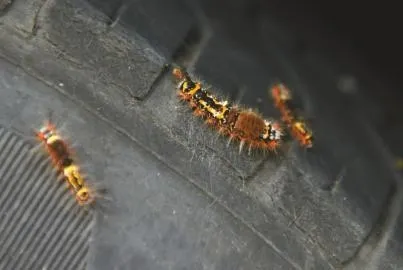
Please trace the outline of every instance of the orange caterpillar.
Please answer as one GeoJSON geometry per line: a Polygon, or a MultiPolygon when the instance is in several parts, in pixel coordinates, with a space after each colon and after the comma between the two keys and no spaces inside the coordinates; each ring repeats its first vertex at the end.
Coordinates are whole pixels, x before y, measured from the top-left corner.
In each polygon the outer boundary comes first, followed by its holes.
{"type": "Polygon", "coordinates": [[[282,120],[286,123],[290,131],[291,135],[299,141],[301,146],[308,148],[311,148],[313,145],[313,135],[311,130],[307,127],[305,122],[301,118],[297,118],[296,113],[294,107],[291,102],[292,98],[290,90],[283,84],[277,84],[271,88],[271,95],[274,100],[274,104],[279,110],[282,116],[282,120]]]}
{"type": "Polygon", "coordinates": [[[74,162],[71,156],[71,153],[67,145],[57,133],[54,125],[48,122],[36,133],[39,140],[44,143],[47,151],[51,157],[53,163],[60,173],[61,171],[75,195],[77,202],[81,205],[87,205],[91,204],[94,200],[94,195],[89,188],[85,183],[84,179],[80,172],[78,166],[74,162]]]}
{"type": "Polygon", "coordinates": [[[220,100],[212,94],[202,87],[201,83],[191,79],[187,72],[179,68],[174,68],[172,73],[178,82],[179,98],[189,103],[195,114],[205,119],[207,124],[222,134],[229,137],[230,141],[235,140],[240,142],[239,152],[245,144],[249,146],[249,150],[254,149],[258,149],[274,151],[279,147],[282,140],[283,133],[280,125],[276,122],[264,119],[258,114],[249,109],[249,110],[242,109],[224,100],[220,100]]]}

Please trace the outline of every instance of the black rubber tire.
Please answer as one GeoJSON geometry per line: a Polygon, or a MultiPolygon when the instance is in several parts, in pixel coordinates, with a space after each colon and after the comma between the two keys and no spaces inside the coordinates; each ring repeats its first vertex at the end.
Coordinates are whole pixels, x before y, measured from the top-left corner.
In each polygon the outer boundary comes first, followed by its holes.
{"type": "Polygon", "coordinates": [[[57,118],[71,127],[69,137],[79,145],[77,150],[80,160],[84,160],[93,176],[112,193],[112,210],[99,213],[87,263],[87,269],[396,269],[403,269],[401,224],[403,224],[401,175],[394,163],[401,152],[399,136],[403,130],[397,117],[401,113],[400,98],[393,82],[362,60],[364,55],[356,55],[350,39],[341,39],[340,32],[312,16],[310,21],[299,11],[308,6],[266,4],[261,1],[227,1],[219,7],[214,1],[156,0],[127,1],[87,0],[15,0],[6,5],[0,0],[0,15],[0,66],[4,73],[0,88],[2,112],[1,124],[28,133],[27,123],[43,120],[35,109],[52,110],[57,118]],[[171,63],[183,65],[195,76],[210,86],[212,91],[260,112],[266,117],[280,117],[268,96],[267,87],[281,80],[293,90],[302,114],[310,121],[315,137],[314,147],[308,151],[289,141],[277,155],[238,153],[238,145],[227,146],[227,140],[219,136],[194,117],[186,105],[179,102],[170,72],[171,63]],[[380,89],[390,89],[389,95],[381,95],[380,89]]]}

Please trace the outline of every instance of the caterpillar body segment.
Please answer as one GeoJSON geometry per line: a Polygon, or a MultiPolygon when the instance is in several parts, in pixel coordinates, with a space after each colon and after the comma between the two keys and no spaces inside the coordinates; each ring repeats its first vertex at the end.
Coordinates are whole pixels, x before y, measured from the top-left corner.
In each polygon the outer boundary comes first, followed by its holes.
{"type": "Polygon", "coordinates": [[[48,122],[36,132],[37,137],[44,145],[52,160],[52,162],[56,169],[63,174],[64,178],[75,195],[77,202],[81,205],[86,205],[91,204],[94,200],[94,195],[86,183],[84,178],[81,173],[78,166],[73,159],[71,151],[66,143],[58,133],[55,127],[52,123],[48,122]]]}
{"type": "Polygon", "coordinates": [[[297,116],[296,107],[292,101],[292,96],[291,92],[285,85],[280,83],[273,86],[271,89],[270,93],[275,105],[280,112],[282,117],[282,121],[286,124],[289,130],[291,135],[297,140],[298,140],[301,146],[307,148],[311,148],[313,145],[313,135],[312,130],[308,127],[306,123],[302,118],[297,116]]]}
{"type": "Polygon", "coordinates": [[[187,72],[179,68],[174,68],[172,73],[178,82],[178,95],[180,99],[188,103],[193,110],[195,115],[203,118],[207,124],[221,134],[229,137],[230,142],[234,140],[240,142],[240,152],[245,145],[249,145],[249,149],[260,149],[274,151],[280,146],[283,134],[280,124],[274,121],[265,119],[262,116],[250,109],[244,109],[239,107],[226,100],[222,100],[204,88],[200,82],[193,81],[190,77],[187,72]]]}

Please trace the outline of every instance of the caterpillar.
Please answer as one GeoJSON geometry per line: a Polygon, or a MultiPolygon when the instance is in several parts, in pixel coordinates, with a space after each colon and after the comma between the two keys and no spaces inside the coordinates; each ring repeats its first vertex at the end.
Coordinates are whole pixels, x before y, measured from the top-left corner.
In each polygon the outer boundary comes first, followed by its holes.
{"type": "Polygon", "coordinates": [[[282,121],[286,124],[291,134],[295,139],[299,141],[300,145],[307,148],[311,148],[313,145],[313,134],[310,128],[307,127],[307,125],[303,119],[297,116],[295,106],[292,101],[292,96],[290,91],[285,85],[280,83],[275,85],[271,88],[271,95],[274,101],[274,105],[278,108],[280,112],[282,117],[282,121]]]}
{"type": "Polygon", "coordinates": [[[248,144],[249,152],[253,149],[259,149],[272,151],[276,151],[281,144],[283,134],[281,126],[278,122],[272,120],[264,119],[262,116],[250,109],[244,109],[225,100],[220,99],[208,91],[202,86],[201,82],[193,81],[187,72],[180,68],[174,67],[172,73],[178,83],[177,88],[179,98],[188,103],[193,110],[195,115],[204,119],[207,124],[222,135],[229,137],[229,142],[234,140],[239,142],[239,152],[242,152],[243,147],[248,144]]]}
{"type": "Polygon", "coordinates": [[[46,149],[50,156],[54,165],[58,171],[62,173],[68,184],[72,190],[78,203],[81,205],[88,205],[94,202],[94,195],[91,190],[85,182],[84,178],[80,172],[79,167],[75,163],[72,157],[71,152],[66,143],[59,135],[56,130],[55,126],[52,123],[48,122],[36,132],[37,138],[45,145],[46,149]]]}

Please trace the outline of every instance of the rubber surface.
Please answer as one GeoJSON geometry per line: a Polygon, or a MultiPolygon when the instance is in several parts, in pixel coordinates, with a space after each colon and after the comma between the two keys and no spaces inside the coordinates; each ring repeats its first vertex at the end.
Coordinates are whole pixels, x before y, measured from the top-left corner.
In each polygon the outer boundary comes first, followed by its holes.
{"type": "Polygon", "coordinates": [[[375,103],[372,95],[383,83],[356,62],[346,48],[335,51],[329,49],[327,40],[314,39],[315,33],[301,33],[275,16],[256,16],[256,21],[247,21],[243,11],[250,6],[238,0],[227,7],[226,16],[216,13],[209,2],[193,2],[175,1],[167,5],[160,5],[160,1],[146,1],[126,2],[113,5],[92,1],[93,5],[73,0],[31,1],[15,0],[0,20],[0,51],[3,74],[1,92],[4,111],[2,121],[29,134],[28,123],[42,123],[46,110],[50,108],[67,127],[66,132],[76,142],[93,178],[105,185],[112,195],[114,207],[107,213],[98,213],[88,264],[89,269],[369,269],[398,269],[403,266],[400,257],[399,225],[402,195],[399,175],[393,166],[394,159],[377,130],[385,120],[384,104],[375,103]],[[312,151],[303,151],[294,143],[277,156],[239,154],[237,145],[226,146],[227,142],[210,131],[177,100],[174,85],[165,64],[173,61],[186,65],[217,92],[236,100],[242,92],[241,103],[259,110],[266,116],[278,116],[267,96],[266,87],[280,79],[294,90],[305,115],[311,118],[317,140],[312,151]],[[233,22],[235,26],[229,29],[220,19],[233,22]],[[232,28],[244,33],[241,38],[233,33],[232,28]]]}

